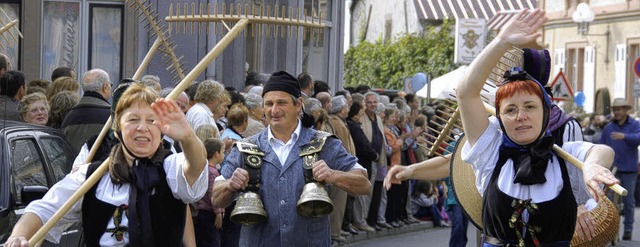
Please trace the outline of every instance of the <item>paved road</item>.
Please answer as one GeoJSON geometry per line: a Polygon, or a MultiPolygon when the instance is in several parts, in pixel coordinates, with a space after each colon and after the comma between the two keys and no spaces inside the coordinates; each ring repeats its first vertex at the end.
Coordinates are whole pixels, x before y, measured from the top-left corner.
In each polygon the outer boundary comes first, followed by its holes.
{"type": "MultiPolygon", "coordinates": [[[[427,247],[447,247],[450,234],[450,228],[432,228],[426,230],[398,235],[388,236],[380,238],[362,241],[346,245],[344,246],[365,247],[382,247],[395,246],[410,247],[414,246],[427,247]]],[[[640,246],[640,208],[636,208],[634,227],[633,241],[621,241],[615,245],[616,247],[621,246],[623,247],[640,246]]],[[[469,240],[467,247],[475,247],[477,243],[476,238],[476,228],[470,224],[467,235],[469,240]]]]}

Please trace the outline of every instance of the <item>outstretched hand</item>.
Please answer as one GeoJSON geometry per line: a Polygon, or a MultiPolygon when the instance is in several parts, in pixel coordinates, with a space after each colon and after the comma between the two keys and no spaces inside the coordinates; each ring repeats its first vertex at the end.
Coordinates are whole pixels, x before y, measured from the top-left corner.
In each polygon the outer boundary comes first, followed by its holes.
{"type": "Polygon", "coordinates": [[[519,45],[524,45],[532,42],[542,34],[536,31],[540,29],[547,19],[544,11],[540,9],[529,10],[525,9],[521,11],[504,26],[498,35],[498,37],[512,45],[518,46],[519,45]]]}
{"type": "Polygon", "coordinates": [[[392,184],[400,184],[402,180],[403,181],[409,179],[411,175],[413,170],[408,166],[398,166],[398,165],[391,167],[392,168],[388,171],[383,183],[383,185],[386,190],[389,190],[392,184]]]}
{"type": "Polygon", "coordinates": [[[177,141],[182,141],[193,136],[194,132],[186,119],[186,117],[174,100],[162,98],[158,98],[151,106],[154,111],[158,116],[158,120],[153,123],[161,129],[162,133],[177,141]]]}

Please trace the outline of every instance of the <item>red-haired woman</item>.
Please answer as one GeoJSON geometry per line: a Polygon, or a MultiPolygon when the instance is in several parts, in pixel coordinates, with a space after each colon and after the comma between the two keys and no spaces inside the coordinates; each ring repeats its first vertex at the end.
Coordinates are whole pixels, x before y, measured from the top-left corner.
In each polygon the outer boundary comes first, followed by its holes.
{"type": "MultiPolygon", "coordinates": [[[[531,246],[569,246],[575,229],[577,203],[571,188],[579,188],[579,184],[571,184],[569,177],[579,174],[580,170],[556,156],[552,151],[554,141],[547,129],[551,103],[541,84],[522,70],[515,68],[505,73],[505,79],[497,90],[495,103],[499,126],[489,123],[480,95],[485,80],[502,55],[514,46],[525,45],[535,41],[540,34],[536,32],[546,20],[544,12],[537,9],[520,11],[513,19],[471,64],[467,73],[457,86],[458,103],[467,140],[462,150],[462,158],[473,167],[476,177],[476,186],[483,197],[483,216],[484,246],[526,245],[531,246]]],[[[584,162],[584,180],[590,193],[597,201],[604,193],[599,184],[613,185],[618,182],[608,169],[600,166],[612,164],[613,152],[609,147],[581,142],[565,142],[561,148],[584,162]]]]}

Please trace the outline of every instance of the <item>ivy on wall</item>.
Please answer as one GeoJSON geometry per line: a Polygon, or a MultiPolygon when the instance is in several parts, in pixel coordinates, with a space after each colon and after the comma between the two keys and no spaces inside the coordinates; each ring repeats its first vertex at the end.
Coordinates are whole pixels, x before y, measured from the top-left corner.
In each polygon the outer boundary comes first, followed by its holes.
{"type": "Polygon", "coordinates": [[[428,26],[423,35],[407,34],[397,38],[394,42],[386,42],[379,39],[374,43],[363,41],[357,46],[349,48],[345,55],[344,86],[356,86],[360,84],[366,84],[373,88],[401,89],[405,77],[412,77],[416,72],[430,73],[435,78],[457,68],[453,62],[454,52],[454,38],[452,34],[454,20],[446,20],[441,27],[428,26]]]}

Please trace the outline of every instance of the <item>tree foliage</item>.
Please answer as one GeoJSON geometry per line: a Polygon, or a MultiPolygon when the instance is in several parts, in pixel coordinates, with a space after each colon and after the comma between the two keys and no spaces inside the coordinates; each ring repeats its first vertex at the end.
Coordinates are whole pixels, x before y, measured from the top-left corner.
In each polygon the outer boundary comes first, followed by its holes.
{"type": "Polygon", "coordinates": [[[344,78],[345,86],[354,86],[365,83],[373,88],[401,89],[405,77],[410,77],[419,72],[430,73],[435,78],[456,68],[453,62],[454,50],[454,39],[451,32],[454,21],[445,21],[443,25],[437,28],[432,26],[428,27],[423,35],[407,34],[397,38],[394,42],[378,40],[374,43],[363,41],[357,46],[350,48],[345,55],[345,71],[344,78]]]}

